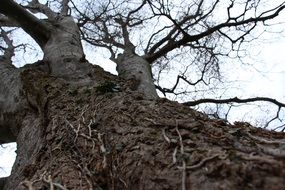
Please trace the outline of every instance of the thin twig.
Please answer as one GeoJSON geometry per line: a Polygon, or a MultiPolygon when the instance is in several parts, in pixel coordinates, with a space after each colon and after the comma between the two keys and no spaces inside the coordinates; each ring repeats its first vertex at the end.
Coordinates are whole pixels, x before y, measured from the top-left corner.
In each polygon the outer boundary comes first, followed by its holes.
{"type": "MultiPolygon", "coordinates": [[[[207,162],[214,159],[215,158],[219,157],[219,158],[223,159],[227,158],[223,155],[219,154],[216,154],[211,156],[206,158],[205,158],[202,160],[197,164],[189,166],[186,166],[186,169],[189,170],[193,170],[201,167],[207,162]]],[[[183,171],[183,167],[178,167],[178,169],[182,169],[183,171]]]]}
{"type": "Polygon", "coordinates": [[[58,183],[53,182],[51,176],[52,175],[48,175],[48,177],[47,179],[45,175],[43,178],[43,181],[49,184],[50,186],[50,190],[54,190],[55,188],[53,187],[56,187],[62,190],[67,190],[65,187],[58,183]]]}
{"type": "Polygon", "coordinates": [[[165,140],[166,140],[170,145],[171,141],[169,138],[166,134],[165,129],[162,129],[162,133],[165,140]]]}
{"type": "MultiPolygon", "coordinates": [[[[182,190],[186,190],[186,163],[184,158],[183,156],[182,158],[182,168],[181,166],[182,172],[181,188],[182,190]]],[[[183,140],[178,128],[178,122],[176,119],[176,128],[175,128],[177,133],[179,137],[180,147],[180,152],[182,156],[184,155],[184,149],[183,140]]]]}
{"type": "Polygon", "coordinates": [[[172,155],[173,164],[176,164],[177,160],[176,155],[177,155],[177,151],[178,147],[176,146],[172,155]]]}

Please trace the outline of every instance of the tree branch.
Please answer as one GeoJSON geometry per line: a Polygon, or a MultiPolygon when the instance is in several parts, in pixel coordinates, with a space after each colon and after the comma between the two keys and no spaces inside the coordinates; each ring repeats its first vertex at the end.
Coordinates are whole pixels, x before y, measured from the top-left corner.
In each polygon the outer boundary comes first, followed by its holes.
{"type": "Polygon", "coordinates": [[[46,5],[41,4],[38,0],[31,0],[33,1],[29,2],[27,6],[22,6],[29,10],[33,13],[42,13],[46,15],[50,20],[51,18],[51,20],[56,18],[57,14],[55,13],[46,5]]]}
{"type": "Polygon", "coordinates": [[[69,15],[70,13],[69,14],[70,9],[69,5],[68,7],[69,0],[62,0],[61,7],[62,5],[61,10],[61,14],[64,15],[69,15]]]}
{"type": "Polygon", "coordinates": [[[7,17],[3,15],[0,15],[0,27],[19,27],[19,24],[15,21],[11,19],[10,19],[7,17]]]}
{"type": "Polygon", "coordinates": [[[218,104],[235,103],[247,103],[251,102],[262,101],[269,102],[276,105],[280,107],[285,107],[285,104],[274,99],[265,97],[256,97],[252,98],[242,99],[235,97],[234,98],[222,99],[213,99],[209,98],[192,101],[184,102],[183,105],[190,106],[195,106],[204,103],[213,103],[218,104]]]}
{"type": "Polygon", "coordinates": [[[14,56],[14,52],[15,48],[13,44],[13,42],[10,38],[9,40],[8,33],[10,33],[5,31],[1,28],[0,27],[1,34],[0,32],[0,37],[2,37],[7,46],[7,48],[3,48],[4,52],[4,53],[1,57],[0,55],[0,59],[2,59],[6,61],[11,64],[12,64],[12,57],[14,56]]]}
{"type": "Polygon", "coordinates": [[[11,19],[12,19],[18,22],[19,24],[23,29],[25,31],[43,48],[49,38],[50,32],[50,28],[44,23],[26,10],[18,4],[16,3],[12,0],[1,0],[0,13],[5,15],[11,19]]]}
{"type": "Polygon", "coordinates": [[[115,22],[116,22],[120,25],[121,25],[122,30],[122,34],[124,41],[124,49],[129,51],[131,52],[135,52],[135,47],[132,43],[130,39],[129,33],[127,25],[128,25],[128,22],[127,21],[123,21],[123,19],[122,18],[116,19],[115,17],[115,22]]]}
{"type": "MultiPolygon", "coordinates": [[[[162,47],[160,49],[148,56],[148,62],[152,62],[161,57],[165,55],[169,52],[186,44],[190,42],[198,41],[198,40],[210,35],[217,31],[221,30],[223,28],[235,27],[240,26],[251,23],[255,24],[258,22],[264,22],[264,21],[272,19],[278,16],[281,11],[285,8],[285,3],[282,3],[282,4],[269,11],[264,12],[259,15],[259,16],[255,17],[251,17],[240,21],[234,20],[230,18],[225,22],[209,28],[203,32],[199,33],[200,34],[192,35],[188,34],[183,36],[180,40],[175,41],[171,41],[171,43],[167,43],[162,47]],[[265,16],[264,15],[269,13],[273,13],[272,14],[265,16]]],[[[158,49],[158,47],[154,48],[158,49]]],[[[162,44],[164,43],[159,43],[162,44]]]]}

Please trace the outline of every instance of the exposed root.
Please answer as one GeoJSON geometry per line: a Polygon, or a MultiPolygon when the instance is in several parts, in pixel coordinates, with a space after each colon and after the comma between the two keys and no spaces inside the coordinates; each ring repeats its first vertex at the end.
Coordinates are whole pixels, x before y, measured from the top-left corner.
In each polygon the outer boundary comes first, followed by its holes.
{"type": "Polygon", "coordinates": [[[75,129],[75,127],[66,119],[65,118],[66,123],[70,126],[75,133],[74,144],[76,142],[80,131],[80,123],[77,129],[75,129]]]}
{"type": "Polygon", "coordinates": [[[275,140],[273,141],[265,139],[260,137],[254,136],[248,132],[245,133],[252,139],[261,143],[268,144],[277,144],[277,145],[281,144],[285,144],[285,141],[281,141],[275,140]]]}
{"type": "Polygon", "coordinates": [[[171,141],[169,138],[166,134],[165,129],[162,129],[162,133],[165,140],[166,140],[170,145],[171,141]]]}
{"type": "Polygon", "coordinates": [[[98,134],[98,138],[100,145],[100,149],[103,154],[103,158],[102,165],[103,163],[103,168],[106,168],[107,166],[107,158],[106,157],[107,151],[105,147],[104,143],[101,137],[103,135],[99,133],[98,134]]]}
{"type": "MultiPolygon", "coordinates": [[[[182,190],[186,190],[186,162],[184,157],[182,157],[182,166],[181,168],[182,172],[181,187],[182,190]]],[[[175,128],[178,135],[179,136],[180,150],[181,155],[184,155],[184,147],[183,143],[182,139],[183,140],[178,128],[178,122],[176,119],[176,128],[175,128]]]]}
{"type": "Polygon", "coordinates": [[[50,186],[50,190],[55,190],[55,188],[56,186],[56,189],[67,190],[64,186],[58,183],[53,182],[51,176],[52,175],[48,175],[48,177],[44,176],[43,177],[43,181],[49,184],[50,186]]]}
{"type": "Polygon", "coordinates": [[[24,181],[20,184],[28,188],[28,190],[35,190],[35,188],[33,186],[33,182],[25,180],[26,181],[24,181]]]}
{"type": "Polygon", "coordinates": [[[177,151],[178,147],[176,146],[172,155],[173,164],[176,164],[177,160],[176,155],[177,155],[177,151]]]}
{"type": "MultiPolygon", "coordinates": [[[[209,157],[205,158],[198,163],[194,165],[188,166],[186,166],[186,169],[189,170],[193,170],[197,169],[201,167],[207,162],[212,160],[216,158],[225,159],[226,159],[227,156],[224,154],[218,153],[220,154],[216,154],[209,157]]],[[[176,168],[184,170],[183,169],[182,167],[178,167],[176,168]]]]}
{"type": "Polygon", "coordinates": [[[243,159],[246,160],[251,161],[255,161],[271,164],[271,165],[273,164],[277,164],[279,163],[275,160],[268,158],[267,158],[263,156],[257,156],[252,154],[254,153],[250,154],[251,155],[247,156],[243,154],[236,154],[239,156],[243,159]]]}
{"type": "Polygon", "coordinates": [[[272,156],[276,158],[283,159],[285,158],[285,151],[283,151],[280,149],[274,148],[276,149],[260,146],[261,145],[257,145],[260,150],[264,153],[272,156]]]}

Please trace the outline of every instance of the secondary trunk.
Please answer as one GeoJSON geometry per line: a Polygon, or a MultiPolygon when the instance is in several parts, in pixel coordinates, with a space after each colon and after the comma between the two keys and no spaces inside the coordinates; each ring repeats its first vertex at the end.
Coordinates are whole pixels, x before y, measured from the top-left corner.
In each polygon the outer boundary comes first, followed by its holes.
{"type": "Polygon", "coordinates": [[[113,60],[117,63],[117,69],[119,76],[130,81],[130,85],[131,89],[135,90],[142,93],[145,97],[150,99],[154,99],[158,98],[158,97],[152,76],[152,73],[150,64],[143,58],[130,51],[124,51],[124,53],[123,54],[119,54],[117,59],[113,60]]]}
{"type": "Polygon", "coordinates": [[[43,47],[44,57],[44,61],[48,64],[51,74],[69,79],[72,78],[81,78],[86,80],[88,78],[85,76],[88,72],[87,71],[88,67],[86,63],[85,57],[82,46],[80,36],[79,29],[71,16],[58,16],[52,28],[49,40],[47,42],[43,47]]]}

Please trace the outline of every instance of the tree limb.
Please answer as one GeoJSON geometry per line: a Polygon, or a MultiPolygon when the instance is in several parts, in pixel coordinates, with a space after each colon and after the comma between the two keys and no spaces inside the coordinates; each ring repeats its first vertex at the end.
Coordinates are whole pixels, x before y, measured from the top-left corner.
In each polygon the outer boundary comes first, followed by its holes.
{"type": "Polygon", "coordinates": [[[19,27],[19,24],[15,21],[11,19],[10,19],[7,17],[3,15],[0,15],[0,27],[19,27]]]}
{"type": "Polygon", "coordinates": [[[1,34],[0,32],[0,37],[2,37],[7,46],[7,48],[3,48],[4,52],[4,53],[1,57],[0,55],[0,59],[2,59],[6,61],[8,61],[6,62],[12,64],[12,57],[14,56],[14,52],[15,48],[13,45],[13,42],[10,38],[9,40],[8,33],[10,33],[5,31],[1,28],[0,27],[1,34]]]}
{"type": "Polygon", "coordinates": [[[264,22],[264,21],[272,19],[278,16],[281,11],[285,8],[285,3],[282,3],[282,4],[269,11],[264,12],[259,15],[260,16],[254,17],[250,17],[250,18],[238,21],[231,18],[229,18],[226,22],[210,27],[204,31],[198,34],[192,35],[188,34],[183,36],[180,40],[175,41],[171,41],[171,43],[166,43],[163,47],[159,48],[156,52],[153,52],[153,49],[150,50],[154,53],[150,53],[152,54],[148,56],[148,62],[152,62],[161,57],[165,55],[169,52],[186,44],[190,42],[198,41],[198,40],[210,35],[217,31],[221,30],[223,28],[235,27],[240,26],[251,23],[255,24],[258,22],[264,22]],[[267,13],[273,13],[266,16],[263,16],[267,13]]]}
{"type": "Polygon", "coordinates": [[[48,41],[50,33],[50,28],[42,21],[30,13],[18,4],[16,3],[12,0],[1,0],[0,13],[5,15],[10,18],[18,22],[19,24],[23,29],[25,31],[43,48],[47,41],[48,41]]]}
{"type": "Polygon", "coordinates": [[[68,6],[69,0],[62,0],[61,5],[61,14],[64,15],[69,15],[70,13],[69,14],[70,10],[70,7],[68,6]]]}
{"type": "Polygon", "coordinates": [[[242,99],[235,97],[234,98],[222,99],[214,99],[208,98],[192,101],[184,102],[183,105],[190,106],[195,106],[204,103],[214,103],[218,104],[233,103],[247,103],[251,102],[262,101],[269,102],[276,105],[280,107],[285,107],[285,104],[274,99],[265,97],[256,97],[252,98],[242,99]]]}
{"type": "Polygon", "coordinates": [[[31,0],[33,1],[29,2],[27,6],[23,6],[27,9],[34,13],[42,13],[46,15],[50,20],[51,18],[51,20],[56,18],[57,14],[55,13],[46,5],[41,4],[38,0],[31,0]]]}

